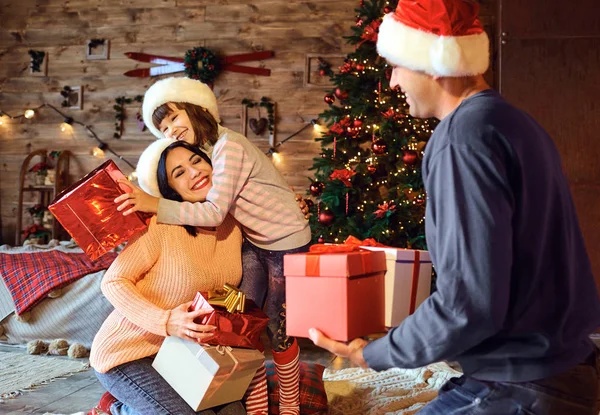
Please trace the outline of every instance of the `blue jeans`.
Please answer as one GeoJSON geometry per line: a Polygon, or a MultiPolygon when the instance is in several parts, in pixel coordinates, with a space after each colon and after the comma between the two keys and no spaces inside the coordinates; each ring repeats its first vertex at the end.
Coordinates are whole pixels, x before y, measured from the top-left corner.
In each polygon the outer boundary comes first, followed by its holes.
{"type": "Polygon", "coordinates": [[[208,415],[245,415],[246,411],[240,401],[220,407],[197,412],[192,409],[175,391],[152,366],[153,357],[147,357],[117,366],[106,373],[95,372],[100,382],[108,392],[112,394],[118,401],[111,406],[110,410],[113,415],[193,415],[197,414],[208,415]]]}
{"type": "Polygon", "coordinates": [[[542,380],[520,383],[496,382],[482,381],[466,376],[451,379],[440,389],[438,397],[432,401],[417,413],[421,415],[465,415],[469,414],[518,415],[598,415],[600,409],[599,398],[599,378],[600,366],[598,354],[595,354],[585,362],[561,374],[542,380]]]}
{"type": "Polygon", "coordinates": [[[310,244],[294,249],[283,251],[273,251],[262,249],[245,240],[242,247],[242,259],[243,275],[240,287],[247,297],[255,302],[259,307],[264,308],[269,320],[267,331],[272,343],[272,349],[276,351],[283,351],[288,349],[294,341],[286,335],[285,316],[285,278],[283,272],[283,255],[293,253],[306,252],[310,244]]]}

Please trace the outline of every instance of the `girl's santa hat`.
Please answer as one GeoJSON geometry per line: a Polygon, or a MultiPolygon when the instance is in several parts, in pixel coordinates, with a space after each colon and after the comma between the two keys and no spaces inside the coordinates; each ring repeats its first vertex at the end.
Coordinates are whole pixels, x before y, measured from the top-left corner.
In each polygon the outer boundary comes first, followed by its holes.
{"type": "Polygon", "coordinates": [[[157,82],[146,91],[142,107],[143,120],[148,129],[159,139],[165,138],[163,134],[155,127],[152,118],[155,110],[162,105],[171,102],[177,102],[194,104],[204,108],[214,117],[217,123],[220,123],[220,119],[217,104],[217,100],[213,92],[209,86],[200,81],[185,77],[170,77],[157,82]]]}
{"type": "Polygon", "coordinates": [[[378,53],[388,60],[390,64],[428,73],[434,76],[454,77],[459,76],[469,76],[482,74],[487,70],[489,63],[489,39],[478,18],[479,5],[473,0],[399,0],[396,11],[386,15],[379,29],[377,44],[378,53]]]}

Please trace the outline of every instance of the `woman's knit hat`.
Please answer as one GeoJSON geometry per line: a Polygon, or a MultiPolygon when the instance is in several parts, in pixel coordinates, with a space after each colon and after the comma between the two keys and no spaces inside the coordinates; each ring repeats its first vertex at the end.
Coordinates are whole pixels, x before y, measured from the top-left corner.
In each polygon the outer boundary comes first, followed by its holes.
{"type": "Polygon", "coordinates": [[[144,191],[153,196],[161,198],[162,196],[159,189],[157,172],[158,168],[158,165],[162,152],[170,145],[178,140],[172,139],[167,139],[163,138],[155,141],[146,148],[139,158],[136,170],[138,178],[138,184],[144,191]]]}
{"type": "Polygon", "coordinates": [[[158,81],[147,90],[145,94],[142,109],[144,123],[151,132],[159,139],[165,138],[163,134],[155,127],[152,118],[155,110],[163,104],[171,102],[180,102],[194,104],[202,107],[208,111],[219,124],[220,118],[217,105],[217,100],[210,87],[200,81],[191,79],[186,77],[172,77],[158,81]]]}

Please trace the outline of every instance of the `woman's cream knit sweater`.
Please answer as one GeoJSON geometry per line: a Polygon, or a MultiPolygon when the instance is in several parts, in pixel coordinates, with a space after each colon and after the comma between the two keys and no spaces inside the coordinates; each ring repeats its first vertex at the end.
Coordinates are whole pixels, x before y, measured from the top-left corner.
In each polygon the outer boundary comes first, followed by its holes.
{"type": "Polygon", "coordinates": [[[101,287],[104,294],[115,307],[95,337],[91,349],[90,364],[96,371],[104,373],[118,365],[156,354],[167,334],[166,326],[171,310],[183,303],[192,301],[196,292],[222,287],[225,282],[237,286],[242,278],[241,251],[242,238],[239,226],[230,215],[215,232],[200,228],[197,237],[190,236],[182,226],[158,224],[154,216],[147,229],[133,239],[115,260],[105,275],[101,287]]]}

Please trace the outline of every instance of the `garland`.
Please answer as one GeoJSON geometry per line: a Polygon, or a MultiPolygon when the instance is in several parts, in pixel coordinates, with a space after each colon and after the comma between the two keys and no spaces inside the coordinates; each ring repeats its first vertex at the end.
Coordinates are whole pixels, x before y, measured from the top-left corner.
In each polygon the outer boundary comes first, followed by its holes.
{"type": "Polygon", "coordinates": [[[134,101],[140,103],[144,100],[142,95],[137,95],[133,98],[130,98],[123,96],[118,97],[115,99],[116,105],[113,106],[116,112],[115,117],[115,132],[112,136],[117,139],[121,138],[123,131],[123,122],[125,118],[124,105],[126,104],[130,104],[134,101]]]}
{"type": "Polygon", "coordinates": [[[196,47],[186,52],[184,59],[185,74],[190,78],[198,80],[210,85],[215,79],[221,71],[221,66],[219,58],[210,50],[202,47],[196,47]]]}

